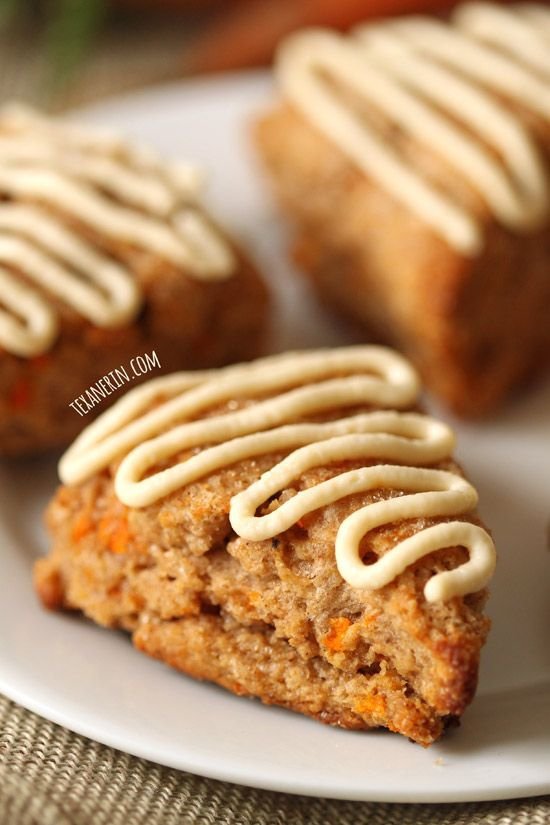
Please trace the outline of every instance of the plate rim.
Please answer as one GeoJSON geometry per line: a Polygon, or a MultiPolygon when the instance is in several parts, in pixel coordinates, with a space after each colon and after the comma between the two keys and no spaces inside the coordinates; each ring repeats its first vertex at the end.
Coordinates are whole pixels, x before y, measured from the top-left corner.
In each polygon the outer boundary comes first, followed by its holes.
{"type": "MultiPolygon", "coordinates": [[[[550,793],[550,777],[547,782],[525,783],[515,786],[509,794],[503,794],[502,786],[476,792],[464,790],[452,796],[447,792],[433,792],[403,793],[396,790],[390,794],[373,792],[374,794],[355,791],[320,793],[320,788],[306,782],[276,781],[259,778],[251,779],[244,771],[205,766],[198,769],[197,764],[185,759],[177,760],[159,756],[154,749],[136,745],[128,749],[128,740],[123,741],[123,734],[97,735],[91,725],[79,721],[70,714],[51,710],[45,703],[15,689],[12,692],[11,685],[0,672],[0,692],[9,699],[41,717],[74,733],[102,745],[161,766],[220,781],[270,792],[284,793],[322,799],[357,802],[430,805],[435,804],[464,804],[478,802],[504,801],[518,799],[528,799],[550,793]]],[[[421,747],[409,742],[411,748],[421,747]]],[[[369,731],[363,733],[368,736],[369,731]]]]}

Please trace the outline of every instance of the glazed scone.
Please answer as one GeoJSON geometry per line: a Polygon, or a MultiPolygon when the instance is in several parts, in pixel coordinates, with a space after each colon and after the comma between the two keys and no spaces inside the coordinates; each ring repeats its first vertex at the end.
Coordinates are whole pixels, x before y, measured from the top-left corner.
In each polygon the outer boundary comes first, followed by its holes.
{"type": "Polygon", "coordinates": [[[47,521],[53,543],[50,554],[35,565],[36,588],[46,607],[79,610],[99,624],[129,631],[137,648],[199,679],[211,680],[238,694],[254,696],[345,728],[387,727],[427,746],[461,715],[475,694],[480,653],[490,624],[483,610],[495,561],[495,547],[476,514],[477,494],[452,458],[454,439],[449,427],[417,411],[418,378],[407,362],[391,350],[368,346],[287,354],[201,374],[181,373],[151,381],[128,394],[81,435],[60,462],[62,485],[48,508],[47,521]]]}
{"type": "Polygon", "coordinates": [[[450,23],[426,17],[406,17],[363,26],[347,37],[329,31],[309,30],[293,35],[281,46],[275,67],[282,103],[256,123],[255,140],[279,199],[295,227],[294,256],[326,304],[363,325],[372,337],[394,344],[415,362],[429,388],[459,415],[479,415],[491,412],[514,390],[549,364],[550,260],[549,207],[550,95],[550,9],[534,4],[506,7],[474,2],[457,9],[450,23]]]}
{"type": "Polygon", "coordinates": [[[120,392],[108,393],[97,407],[83,416],[69,404],[112,370],[125,368],[133,381],[130,360],[154,352],[164,372],[218,365],[257,356],[266,320],[266,290],[254,267],[212,221],[199,203],[200,176],[186,164],[165,163],[145,149],[128,145],[118,137],[52,120],[19,106],[9,106],[0,111],[0,451],[0,455],[17,455],[66,444],[120,392]]]}

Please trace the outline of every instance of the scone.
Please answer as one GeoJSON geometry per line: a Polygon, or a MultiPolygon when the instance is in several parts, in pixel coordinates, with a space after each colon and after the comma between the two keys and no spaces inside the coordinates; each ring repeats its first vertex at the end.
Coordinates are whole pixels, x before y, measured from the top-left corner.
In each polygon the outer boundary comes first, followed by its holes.
{"type": "Polygon", "coordinates": [[[452,458],[453,434],[447,426],[417,411],[418,379],[411,365],[391,350],[368,346],[285,354],[205,373],[178,373],[138,386],[80,435],[60,462],[63,483],[46,512],[53,545],[49,556],[36,564],[35,582],[46,607],[79,610],[99,624],[129,631],[137,648],[195,677],[214,681],[231,691],[299,711],[327,723],[355,730],[384,726],[428,746],[459,718],[475,694],[480,653],[490,624],[483,610],[495,561],[495,547],[476,514],[477,494],[452,458]]]}
{"type": "Polygon", "coordinates": [[[115,136],[55,121],[18,106],[8,106],[0,114],[0,454],[17,455],[66,444],[131,381],[138,382],[148,371],[132,359],[150,357],[153,369],[167,371],[219,365],[257,356],[266,320],[266,290],[254,267],[209,218],[198,201],[200,181],[197,171],[187,165],[166,163],[144,149],[128,145],[115,136]]]}
{"type": "Polygon", "coordinates": [[[295,258],[327,305],[360,323],[371,337],[397,345],[413,361],[430,389],[458,414],[475,416],[491,412],[514,390],[550,362],[550,236],[549,232],[550,70],[550,9],[536,3],[507,7],[474,2],[457,9],[450,23],[426,17],[406,17],[363,26],[347,37],[326,30],[309,30],[291,36],[280,48],[275,70],[282,101],[256,124],[255,139],[276,192],[295,227],[295,258]]]}

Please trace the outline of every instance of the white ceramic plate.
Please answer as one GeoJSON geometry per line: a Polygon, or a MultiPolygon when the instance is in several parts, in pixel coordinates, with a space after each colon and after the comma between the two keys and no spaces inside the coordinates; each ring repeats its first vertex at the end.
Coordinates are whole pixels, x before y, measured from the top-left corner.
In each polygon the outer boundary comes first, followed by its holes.
{"type": "MultiPolygon", "coordinates": [[[[550,385],[531,393],[499,418],[483,425],[459,426],[460,455],[481,492],[483,515],[493,528],[501,556],[490,607],[495,627],[485,651],[479,694],[460,727],[428,751],[388,732],[355,733],[332,729],[292,713],[233,696],[213,686],[197,683],[134,651],[125,636],[92,626],[82,619],[45,613],[38,605],[31,587],[31,561],[47,547],[40,514],[56,483],[54,459],[0,464],[0,535],[2,592],[0,602],[0,690],[23,705],[73,730],[120,749],[174,767],[217,778],[282,791],[360,800],[427,802],[496,799],[550,792],[550,554],[545,543],[550,509],[550,385]]],[[[211,172],[210,203],[227,224],[249,244],[276,291],[278,325],[272,348],[345,343],[344,332],[322,314],[299,280],[295,280],[284,254],[284,230],[263,187],[247,141],[247,123],[269,101],[269,83],[262,75],[243,75],[170,86],[103,103],[78,114],[88,121],[119,128],[171,155],[202,161],[211,172]]]]}

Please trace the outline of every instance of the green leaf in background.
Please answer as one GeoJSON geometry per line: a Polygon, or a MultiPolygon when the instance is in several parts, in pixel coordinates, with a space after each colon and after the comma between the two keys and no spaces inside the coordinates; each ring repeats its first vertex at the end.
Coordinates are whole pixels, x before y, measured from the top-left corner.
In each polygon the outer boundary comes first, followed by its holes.
{"type": "MultiPolygon", "coordinates": [[[[71,78],[105,19],[107,7],[107,0],[53,0],[45,33],[45,47],[49,62],[51,74],[49,81],[54,91],[63,85],[71,78]]],[[[0,0],[0,5],[18,5],[18,0],[0,0]]]]}
{"type": "Polygon", "coordinates": [[[0,25],[4,25],[10,22],[20,10],[22,5],[21,0],[0,0],[0,25]]]}

